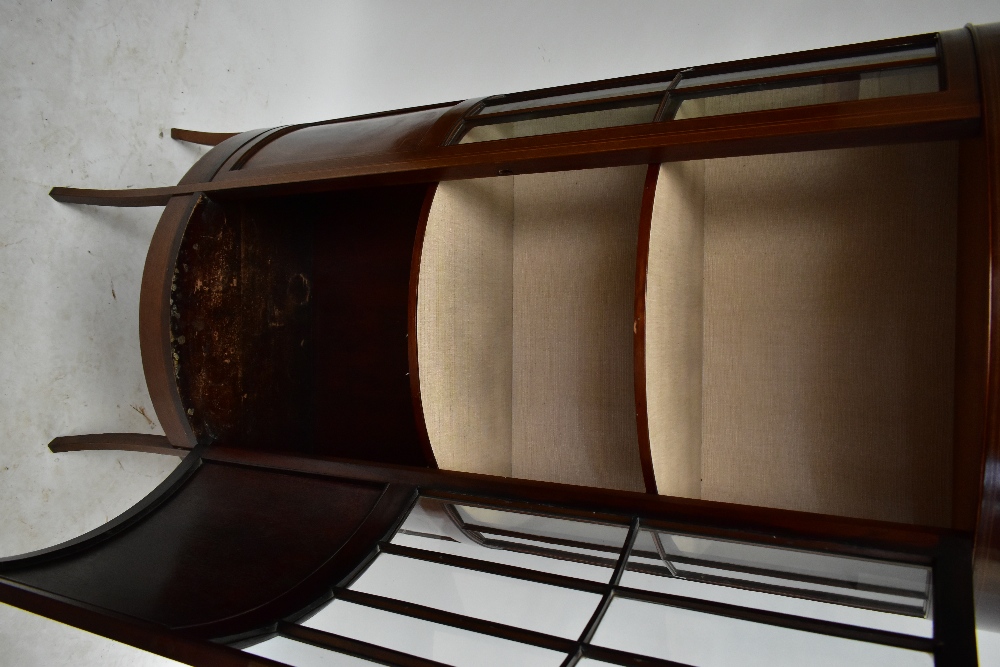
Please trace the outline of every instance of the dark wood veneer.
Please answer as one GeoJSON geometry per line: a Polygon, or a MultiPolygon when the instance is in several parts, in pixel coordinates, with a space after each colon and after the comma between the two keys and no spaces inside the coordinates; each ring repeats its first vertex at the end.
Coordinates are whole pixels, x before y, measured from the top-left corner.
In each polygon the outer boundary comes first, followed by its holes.
{"type": "Polygon", "coordinates": [[[162,429],[172,446],[191,448],[197,443],[197,439],[187,419],[174,378],[174,362],[171,344],[171,289],[176,261],[184,231],[189,219],[200,214],[199,206],[205,198],[195,195],[173,198],[166,207],[154,232],[146,258],[140,292],[139,333],[143,369],[151,401],[162,429]]]}
{"type": "Polygon", "coordinates": [[[397,483],[417,487],[426,495],[454,499],[463,493],[466,499],[537,511],[537,506],[550,506],[561,513],[577,511],[600,520],[628,522],[627,515],[640,513],[648,523],[670,530],[690,531],[693,527],[706,534],[714,534],[712,526],[716,526],[734,539],[744,537],[769,544],[817,550],[830,550],[833,543],[839,544],[838,550],[865,557],[886,558],[890,553],[894,559],[905,553],[922,553],[938,544],[942,535],[953,534],[949,530],[868,520],[639,493],[389,464],[370,464],[350,460],[314,457],[306,458],[259,451],[214,447],[205,452],[205,460],[383,483],[397,483]]]}
{"type": "Polygon", "coordinates": [[[121,433],[107,433],[103,434],[64,436],[54,438],[48,445],[50,451],[57,453],[79,451],[109,450],[142,452],[177,456],[183,458],[191,449],[185,448],[173,447],[165,436],[145,434],[121,433]]]}
{"type": "MultiPolygon", "coordinates": [[[[114,536],[68,554],[62,549],[53,552],[47,560],[3,561],[3,578],[46,590],[69,599],[84,600],[103,609],[172,628],[192,628],[186,634],[213,637],[227,634],[211,627],[272,602],[300,584],[342,548],[370,514],[383,493],[384,485],[335,479],[273,474],[259,470],[207,463],[189,477],[183,485],[151,513],[114,536]],[[230,530],[234,526],[245,526],[246,530],[230,530]]],[[[330,585],[324,581],[307,598],[315,598],[330,585]]],[[[296,605],[283,610],[279,617],[297,611],[296,605]]]]}
{"type": "Polygon", "coordinates": [[[107,638],[190,665],[211,665],[219,667],[289,667],[283,663],[245,653],[225,645],[186,637],[158,624],[143,621],[49,592],[8,580],[0,576],[0,601],[107,638]]]}
{"type": "Polygon", "coordinates": [[[317,342],[315,368],[316,453],[366,460],[432,466],[433,458],[426,457],[426,438],[422,439],[414,413],[408,340],[411,263],[418,224],[428,196],[428,185],[417,185],[384,190],[367,190],[333,195],[320,210],[316,228],[315,285],[313,337],[317,342]]]}
{"type": "Polygon", "coordinates": [[[1000,632],[1000,274],[995,270],[1000,264],[1000,165],[1000,37],[1000,24],[971,27],[976,43],[983,104],[983,136],[985,156],[982,176],[986,189],[990,247],[990,292],[989,355],[986,369],[987,377],[985,444],[981,498],[974,553],[976,620],[977,626],[1000,632]]]}
{"type": "Polygon", "coordinates": [[[657,489],[650,442],[646,390],[645,341],[645,299],[652,215],[657,181],[660,168],[658,164],[651,164],[648,168],[643,193],[638,232],[635,279],[634,318],[633,330],[634,334],[634,384],[637,432],[640,460],[646,492],[656,494],[657,489]]]}

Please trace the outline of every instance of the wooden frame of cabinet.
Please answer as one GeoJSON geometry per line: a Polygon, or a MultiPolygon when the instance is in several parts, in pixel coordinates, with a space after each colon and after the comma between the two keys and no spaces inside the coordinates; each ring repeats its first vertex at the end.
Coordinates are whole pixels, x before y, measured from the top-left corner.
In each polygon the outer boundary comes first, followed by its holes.
{"type": "MultiPolygon", "coordinates": [[[[504,105],[556,98],[556,102],[505,112],[505,118],[539,118],[582,107],[557,98],[654,83],[665,85],[653,122],[471,143],[457,143],[467,128],[489,121],[489,98],[233,134],[173,131],[175,138],[215,146],[173,187],[110,191],[53,188],[52,197],[66,203],[124,206],[166,206],[151,243],[141,284],[140,339],[147,385],[171,453],[187,453],[178,470],[142,503],[107,525],[62,546],[0,561],[0,600],[183,661],[201,664],[275,664],[205,640],[242,646],[275,633],[298,637],[295,623],[351,578],[396,526],[415,494],[463,495],[494,503],[520,503],[686,527],[702,534],[743,535],[754,542],[929,564],[934,568],[935,637],[921,644],[941,664],[975,664],[974,627],[1000,627],[996,516],[998,438],[996,293],[993,287],[1000,188],[997,166],[1000,137],[1000,24],[699,68],[705,75],[781,67],[933,45],[937,56],[896,62],[895,67],[940,65],[940,91],[663,121],[671,92],[689,71],[672,71],[506,96],[504,105]],[[956,142],[958,186],[951,526],[937,528],[657,495],[646,396],[646,279],[655,190],[661,163],[864,147],[932,141],[956,142]],[[443,181],[647,165],[638,204],[632,350],[638,457],[644,493],[440,470],[425,417],[418,338],[418,293],[428,220],[443,181]],[[162,539],[179,539],[203,562],[176,561],[177,571],[144,573],[132,558],[162,539]],[[314,536],[317,517],[301,504],[349,508],[319,542],[326,551],[288,563],[288,545],[314,536]],[[147,583],[126,595],[99,576],[84,582],[78,574],[86,566],[147,583]],[[280,570],[287,574],[265,600],[239,587],[280,570]],[[234,507],[225,499],[238,488],[252,489],[269,503],[234,507]],[[233,559],[251,540],[258,552],[245,563],[233,559]],[[245,527],[264,521],[269,535],[258,539],[245,527]],[[191,299],[200,289],[223,295],[217,299],[191,299]],[[209,594],[218,604],[201,614],[209,594]],[[199,339],[199,352],[182,349],[199,339]]],[[[313,636],[310,640],[389,664],[431,664],[375,648],[313,636]]],[[[113,436],[52,446],[81,448],[115,446],[150,452],[162,446],[113,436]]],[[[862,75],[873,65],[807,71],[815,80],[862,75]]],[[[740,85],[771,85],[804,79],[802,72],[749,79],[740,85]]],[[[632,101],[609,95],[591,106],[600,111],[632,101]]],[[[819,626],[814,627],[870,640],[876,634],[819,626]]],[[[565,649],[583,656],[589,639],[565,649]]],[[[636,657],[600,654],[624,665],[636,657]]],[[[508,632],[479,624],[478,631],[508,632]]]]}

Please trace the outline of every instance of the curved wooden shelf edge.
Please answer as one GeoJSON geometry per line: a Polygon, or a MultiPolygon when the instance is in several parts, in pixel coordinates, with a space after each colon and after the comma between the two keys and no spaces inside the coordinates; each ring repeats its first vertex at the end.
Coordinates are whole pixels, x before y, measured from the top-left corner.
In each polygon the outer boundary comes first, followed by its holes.
{"type": "Polygon", "coordinates": [[[175,197],[166,206],[154,232],[148,250],[141,283],[139,309],[139,341],[144,374],[151,401],[165,435],[173,447],[191,448],[198,442],[186,415],[176,383],[173,354],[170,339],[171,301],[171,286],[180,245],[189,219],[195,215],[204,198],[198,195],[175,197]]]}
{"type": "Polygon", "coordinates": [[[180,128],[170,128],[170,137],[175,140],[201,145],[210,146],[215,146],[230,138],[239,134],[234,132],[230,133],[224,132],[206,132],[182,129],[180,128]]]}
{"type": "Polygon", "coordinates": [[[206,623],[173,628],[187,637],[210,640],[217,643],[240,647],[250,646],[265,640],[274,632],[275,624],[281,620],[303,622],[316,613],[331,598],[330,591],[335,587],[347,585],[363,572],[377,552],[379,543],[392,535],[405,518],[417,497],[417,488],[407,484],[389,483],[367,515],[354,532],[341,547],[329,556],[326,561],[305,578],[291,586],[277,597],[264,604],[234,616],[206,623]]]}
{"type": "Polygon", "coordinates": [[[648,494],[658,494],[653,464],[649,432],[646,382],[645,351],[646,347],[645,332],[645,300],[650,234],[655,194],[660,166],[657,162],[648,166],[644,187],[640,215],[636,259],[634,310],[634,388],[639,455],[645,489],[648,494]]]}
{"type": "MultiPolygon", "coordinates": [[[[1000,525],[1000,479],[995,472],[1000,456],[1000,366],[1000,313],[997,309],[1000,295],[994,288],[990,294],[989,346],[988,350],[985,448],[980,463],[982,473],[974,553],[976,618],[977,627],[994,631],[1000,629],[1000,525]]],[[[987,189],[985,206],[988,216],[991,263],[991,282],[995,280],[1000,249],[997,233],[1000,228],[1000,170],[997,166],[1000,159],[1000,23],[968,27],[975,40],[983,106],[983,131],[986,173],[983,177],[987,189]]]]}
{"type": "Polygon", "coordinates": [[[98,451],[102,450],[121,451],[131,451],[185,457],[191,449],[186,447],[174,447],[165,436],[148,434],[116,433],[107,433],[103,434],[94,434],[56,437],[47,445],[53,453],[80,451],[98,451]]]}
{"type": "Polygon", "coordinates": [[[151,513],[180,489],[185,483],[202,465],[201,448],[184,458],[170,474],[154,489],[141,500],[126,511],[102,525],[77,537],[56,545],[35,551],[8,557],[0,557],[0,580],[9,571],[22,567],[32,566],[45,561],[63,557],[84,550],[125,530],[151,513]]]}

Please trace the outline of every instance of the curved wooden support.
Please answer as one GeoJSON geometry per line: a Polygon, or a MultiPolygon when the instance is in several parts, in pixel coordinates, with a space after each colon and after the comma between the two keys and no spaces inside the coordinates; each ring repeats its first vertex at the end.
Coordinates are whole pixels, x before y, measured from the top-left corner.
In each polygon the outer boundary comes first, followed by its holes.
{"type": "MultiPolygon", "coordinates": [[[[124,207],[166,206],[172,196],[192,194],[206,187],[226,161],[235,153],[267,130],[260,129],[232,135],[219,134],[220,139],[215,143],[215,147],[199,159],[176,186],[110,190],[55,187],[50,190],[50,197],[62,203],[124,207]]],[[[180,132],[189,132],[184,130],[176,130],[180,132]]],[[[204,135],[209,133],[196,133],[204,135]]]]}
{"type": "Polygon", "coordinates": [[[61,203],[124,207],[138,207],[165,206],[172,196],[179,194],[189,194],[191,188],[171,187],[126,189],[114,190],[87,189],[60,187],[53,187],[49,194],[51,198],[61,203]]]}
{"type": "Polygon", "coordinates": [[[140,294],[139,323],[140,348],[144,373],[152,404],[166,436],[174,447],[192,447],[197,441],[184,410],[175,380],[173,352],[170,339],[171,299],[171,287],[180,246],[188,222],[204,199],[200,197],[174,198],[164,211],[151,240],[144,268],[140,294]]]}
{"type": "MultiPolygon", "coordinates": [[[[1000,363],[1000,296],[995,287],[990,291],[990,313],[986,415],[985,451],[982,460],[982,482],[974,552],[976,620],[977,627],[995,632],[1000,630],[1000,477],[997,473],[1000,461],[1000,363]]],[[[979,173],[986,185],[986,202],[981,204],[987,213],[990,238],[991,270],[990,283],[995,286],[1000,252],[997,235],[1000,230],[1000,171],[997,167],[1000,154],[1000,89],[1000,26],[970,26],[976,43],[980,78],[984,102],[983,141],[979,173]]]]}
{"type": "Polygon", "coordinates": [[[123,515],[79,538],[47,549],[0,560],[0,601],[22,605],[30,611],[45,610],[48,599],[66,600],[75,608],[66,610],[60,619],[75,625],[81,617],[79,607],[99,609],[105,616],[168,628],[189,639],[248,638],[267,633],[276,620],[305,616],[328,599],[330,587],[344,585],[390,532],[416,495],[412,486],[274,473],[246,467],[202,463],[200,449],[195,449],[155,491],[123,515]],[[30,587],[39,593],[29,600],[17,596],[17,587],[30,587]]]}
{"type": "Polygon", "coordinates": [[[645,342],[645,300],[651,224],[656,187],[660,166],[652,163],[648,168],[644,186],[639,225],[636,259],[634,312],[634,383],[638,444],[644,484],[647,493],[657,494],[657,487],[653,465],[649,432],[646,389],[645,342]]]}
{"type": "Polygon", "coordinates": [[[117,433],[107,433],[56,437],[47,445],[53,453],[80,451],[110,450],[119,451],[132,451],[177,456],[183,458],[190,450],[189,448],[172,446],[165,436],[145,434],[117,433]]]}
{"type": "Polygon", "coordinates": [[[182,128],[171,128],[170,135],[172,139],[200,145],[211,146],[216,146],[231,137],[235,136],[240,133],[210,132],[205,132],[181,129],[182,128]]]}

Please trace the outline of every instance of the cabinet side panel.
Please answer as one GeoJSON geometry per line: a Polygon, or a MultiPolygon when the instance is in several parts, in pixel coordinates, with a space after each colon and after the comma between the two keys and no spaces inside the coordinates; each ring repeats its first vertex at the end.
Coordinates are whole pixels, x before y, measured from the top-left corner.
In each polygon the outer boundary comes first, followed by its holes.
{"type": "Polygon", "coordinates": [[[511,476],[512,272],[513,177],[491,178],[439,183],[427,222],[421,258],[417,300],[417,337],[421,397],[428,436],[441,469],[511,476]]]}
{"type": "Polygon", "coordinates": [[[517,477],[636,491],[645,490],[639,458],[633,389],[632,331],[636,245],[646,166],[514,176],[513,289],[513,408],[512,431],[513,475],[517,477]]]}
{"type": "Polygon", "coordinates": [[[942,526],[950,523],[955,326],[957,144],[937,143],[735,158],[706,163],[703,419],[703,499],[942,526]]]}
{"type": "Polygon", "coordinates": [[[415,236],[428,186],[414,186],[329,193],[314,200],[311,209],[315,225],[312,337],[316,344],[313,378],[315,426],[314,454],[409,465],[428,465],[414,418],[407,341],[410,267],[415,236]]]}
{"type": "Polygon", "coordinates": [[[665,163],[660,167],[651,223],[646,293],[646,388],[651,452],[658,493],[700,499],[701,493],[703,265],[704,251],[705,161],[665,163]]]}

